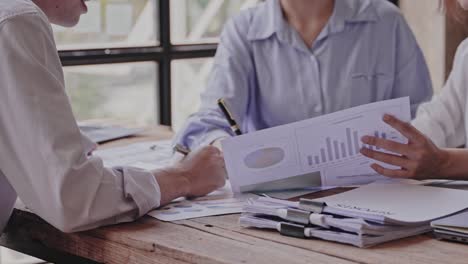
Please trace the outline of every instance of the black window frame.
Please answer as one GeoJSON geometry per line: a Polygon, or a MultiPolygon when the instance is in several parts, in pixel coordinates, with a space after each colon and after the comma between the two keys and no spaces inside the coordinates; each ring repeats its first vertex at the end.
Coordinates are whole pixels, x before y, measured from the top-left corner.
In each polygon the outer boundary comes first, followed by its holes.
{"type": "MultiPolygon", "coordinates": [[[[98,65],[116,63],[145,62],[156,62],[158,65],[158,76],[159,80],[158,85],[159,100],[158,104],[159,110],[158,120],[160,125],[172,126],[172,109],[171,64],[173,60],[187,59],[206,58],[212,57],[216,54],[217,44],[174,45],[171,41],[171,28],[170,5],[170,0],[154,0],[156,3],[156,12],[159,23],[159,29],[156,31],[159,35],[159,45],[147,47],[113,48],[109,48],[78,50],[69,50],[59,51],[59,55],[63,66],[98,65]]],[[[388,0],[396,5],[398,5],[398,0],[388,0]]]]}

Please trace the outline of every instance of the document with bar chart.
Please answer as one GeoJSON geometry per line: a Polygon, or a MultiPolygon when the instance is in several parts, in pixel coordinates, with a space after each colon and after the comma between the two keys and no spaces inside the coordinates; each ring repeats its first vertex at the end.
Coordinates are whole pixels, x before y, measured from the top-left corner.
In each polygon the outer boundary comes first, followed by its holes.
{"type": "Polygon", "coordinates": [[[360,149],[367,146],[363,145],[361,141],[362,136],[370,135],[403,143],[408,142],[401,134],[383,122],[382,118],[385,113],[391,114],[408,123],[411,119],[409,98],[399,98],[365,105],[302,121],[227,139],[222,142],[226,165],[234,192],[267,191],[285,189],[315,188],[321,186],[343,186],[365,184],[386,178],[375,173],[369,166],[374,162],[360,154],[360,149]]]}

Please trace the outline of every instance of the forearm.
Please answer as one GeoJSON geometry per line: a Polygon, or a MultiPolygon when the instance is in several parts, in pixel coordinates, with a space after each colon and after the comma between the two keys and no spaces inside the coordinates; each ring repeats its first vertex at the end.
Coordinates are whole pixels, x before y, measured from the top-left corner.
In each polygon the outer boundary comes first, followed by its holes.
{"type": "Polygon", "coordinates": [[[468,149],[444,149],[443,151],[445,157],[440,170],[440,178],[458,180],[468,180],[468,149]]]}
{"type": "Polygon", "coordinates": [[[161,199],[160,206],[166,205],[176,198],[183,197],[187,196],[189,192],[189,183],[188,178],[184,176],[182,172],[172,168],[160,170],[153,172],[160,187],[161,193],[161,199]]]}

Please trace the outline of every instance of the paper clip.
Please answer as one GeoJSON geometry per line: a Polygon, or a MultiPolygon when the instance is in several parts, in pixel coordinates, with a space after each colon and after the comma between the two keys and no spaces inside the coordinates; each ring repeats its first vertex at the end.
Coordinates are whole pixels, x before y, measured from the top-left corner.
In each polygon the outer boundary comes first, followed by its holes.
{"type": "Polygon", "coordinates": [[[315,213],[320,214],[322,213],[326,203],[317,201],[301,198],[299,202],[299,208],[303,210],[315,213]]]}
{"type": "Polygon", "coordinates": [[[305,233],[305,226],[289,223],[283,222],[280,225],[280,234],[287,236],[295,237],[300,238],[306,238],[305,233]]]}

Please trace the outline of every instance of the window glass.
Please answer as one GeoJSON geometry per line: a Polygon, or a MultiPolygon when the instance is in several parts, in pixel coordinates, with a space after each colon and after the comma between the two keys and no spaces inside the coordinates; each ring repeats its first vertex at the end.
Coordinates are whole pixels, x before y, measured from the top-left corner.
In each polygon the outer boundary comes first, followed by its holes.
{"type": "Polygon", "coordinates": [[[78,25],[72,28],[66,28],[54,25],[53,27],[56,40],[59,50],[87,49],[121,47],[142,46],[152,46],[157,45],[157,17],[156,6],[157,2],[154,0],[105,0],[101,1],[91,1],[87,2],[88,8],[88,13],[82,16],[78,25]]]}
{"type": "Polygon", "coordinates": [[[174,131],[178,131],[184,123],[189,115],[197,111],[200,104],[200,93],[205,90],[207,81],[212,67],[213,59],[211,58],[204,58],[202,59],[197,59],[177,60],[172,62],[172,123],[174,131]]]}
{"type": "Polygon", "coordinates": [[[107,119],[123,121],[137,125],[148,125],[156,123],[157,117],[157,66],[155,62],[145,62],[141,63],[131,63],[66,67],[64,68],[66,87],[76,118],[80,121],[95,119],[107,119]]]}
{"type": "Polygon", "coordinates": [[[259,2],[258,0],[171,0],[171,39],[174,44],[186,44],[213,43],[218,41],[218,38],[227,19],[241,10],[253,6],[259,2]]]}

